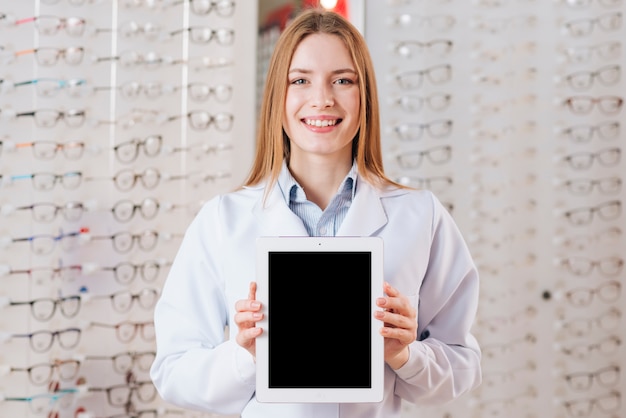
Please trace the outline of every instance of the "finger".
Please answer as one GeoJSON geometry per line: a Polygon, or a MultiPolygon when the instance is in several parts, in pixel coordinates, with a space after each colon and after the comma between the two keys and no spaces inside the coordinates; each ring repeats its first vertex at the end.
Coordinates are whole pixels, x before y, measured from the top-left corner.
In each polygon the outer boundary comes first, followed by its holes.
{"type": "Polygon", "coordinates": [[[383,322],[385,327],[400,328],[410,330],[417,328],[416,323],[413,319],[398,313],[393,312],[389,311],[375,311],[375,317],[383,322]]]}
{"type": "Polygon", "coordinates": [[[262,328],[249,328],[238,333],[236,337],[236,341],[241,347],[247,348],[253,345],[256,338],[263,332],[262,328]]]}
{"type": "Polygon", "coordinates": [[[244,312],[239,312],[235,314],[234,318],[235,322],[240,329],[247,328],[251,328],[255,326],[256,322],[263,318],[263,314],[259,312],[242,311],[244,312]]]}
{"type": "Polygon", "coordinates": [[[416,336],[414,332],[400,328],[383,327],[380,331],[381,335],[386,338],[394,339],[405,345],[409,344],[416,340],[416,336]]]}
{"type": "Polygon", "coordinates": [[[251,281],[249,287],[249,292],[248,299],[253,300],[257,299],[256,298],[257,283],[253,281],[251,281]]]}
{"type": "Polygon", "coordinates": [[[400,292],[389,283],[388,282],[384,282],[383,287],[384,293],[391,297],[400,296],[400,292]]]}
{"type": "Polygon", "coordinates": [[[235,308],[236,312],[244,312],[251,311],[255,312],[260,310],[261,306],[260,302],[259,302],[255,300],[245,299],[247,300],[240,300],[235,303],[235,308]]]}

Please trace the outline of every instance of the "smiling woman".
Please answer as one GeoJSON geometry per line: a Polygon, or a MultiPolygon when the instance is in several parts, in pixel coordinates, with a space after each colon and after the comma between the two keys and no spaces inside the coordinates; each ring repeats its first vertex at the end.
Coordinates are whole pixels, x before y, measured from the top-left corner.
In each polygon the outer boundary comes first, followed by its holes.
{"type": "MultiPolygon", "coordinates": [[[[259,118],[255,158],[246,182],[235,191],[214,197],[206,203],[188,228],[155,309],[157,353],[150,375],[163,398],[180,406],[247,418],[274,417],[283,418],[400,418],[402,401],[447,402],[475,388],[481,382],[480,349],[471,331],[478,300],[478,273],[465,243],[449,212],[430,191],[410,189],[393,181],[384,173],[376,79],[367,44],[358,29],[341,15],[318,8],[303,10],[282,32],[270,60],[259,118]],[[261,403],[256,396],[256,338],[267,332],[263,326],[269,318],[268,306],[257,299],[255,256],[259,237],[298,237],[379,237],[384,243],[383,287],[375,293],[370,312],[384,341],[383,393],[381,402],[302,404],[286,398],[282,403],[261,403]]],[[[324,287],[313,302],[304,302],[297,292],[285,291],[293,331],[299,338],[290,340],[282,353],[293,353],[293,373],[303,373],[310,364],[341,364],[339,372],[346,373],[344,355],[373,349],[354,335],[355,323],[337,305],[346,286],[370,286],[363,275],[363,266],[352,261],[340,265],[291,265],[287,268],[289,285],[307,291],[309,281],[339,277],[324,287]],[[333,316],[333,329],[325,333],[313,332],[305,325],[312,320],[326,322],[330,311],[333,316]],[[320,339],[333,353],[311,349],[314,338],[320,339]]]]}

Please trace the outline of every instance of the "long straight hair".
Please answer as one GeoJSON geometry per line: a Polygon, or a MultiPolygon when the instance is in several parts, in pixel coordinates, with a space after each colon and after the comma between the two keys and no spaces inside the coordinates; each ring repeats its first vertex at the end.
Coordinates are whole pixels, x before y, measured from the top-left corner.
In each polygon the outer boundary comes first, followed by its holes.
{"type": "Polygon", "coordinates": [[[312,34],[322,33],[336,36],[342,40],[350,53],[358,75],[360,102],[359,128],[352,145],[352,151],[359,174],[370,183],[377,186],[392,185],[399,187],[405,187],[387,178],[384,172],[381,145],[379,106],[374,68],[366,42],[358,30],[347,20],[337,13],[318,8],[310,8],[303,11],[290,22],[277,41],[273,54],[270,60],[259,118],[254,161],[249,174],[243,185],[248,186],[256,185],[263,181],[267,181],[266,194],[276,182],[284,161],[289,161],[290,147],[289,139],[283,129],[282,123],[285,113],[285,104],[288,85],[288,72],[294,52],[304,38],[312,34]]]}

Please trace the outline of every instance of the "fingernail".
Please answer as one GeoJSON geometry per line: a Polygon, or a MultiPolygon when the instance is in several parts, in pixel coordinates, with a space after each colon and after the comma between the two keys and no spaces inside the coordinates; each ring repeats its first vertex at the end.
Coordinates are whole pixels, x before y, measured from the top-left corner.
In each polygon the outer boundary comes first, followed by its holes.
{"type": "Polygon", "coordinates": [[[261,306],[259,302],[253,301],[251,302],[251,306],[253,309],[257,309],[261,307],[259,306],[261,306]]]}

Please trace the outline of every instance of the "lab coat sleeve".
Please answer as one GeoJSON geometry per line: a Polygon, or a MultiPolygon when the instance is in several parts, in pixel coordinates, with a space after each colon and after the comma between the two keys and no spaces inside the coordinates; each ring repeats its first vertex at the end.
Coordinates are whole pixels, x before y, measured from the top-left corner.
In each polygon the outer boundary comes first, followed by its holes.
{"type": "Polygon", "coordinates": [[[219,260],[224,256],[220,252],[223,236],[220,226],[219,197],[207,202],[188,228],[172,265],[154,313],[157,349],[156,357],[151,369],[151,377],[159,393],[165,400],[181,407],[223,414],[239,414],[255,393],[255,366],[251,355],[233,341],[226,341],[224,329],[228,319],[229,311],[224,294],[224,278],[221,273],[219,260]]]}
{"type": "Polygon", "coordinates": [[[418,340],[409,346],[409,361],[397,371],[395,394],[414,403],[430,404],[450,401],[477,387],[481,381],[481,353],[478,343],[470,331],[477,311],[479,284],[478,273],[469,251],[455,222],[437,199],[433,196],[433,211],[431,244],[426,272],[419,291],[418,320],[418,340]]]}

